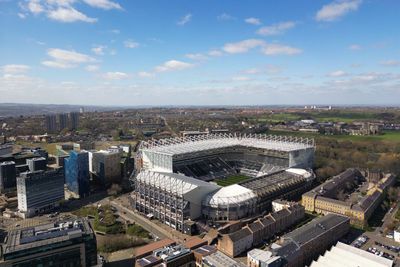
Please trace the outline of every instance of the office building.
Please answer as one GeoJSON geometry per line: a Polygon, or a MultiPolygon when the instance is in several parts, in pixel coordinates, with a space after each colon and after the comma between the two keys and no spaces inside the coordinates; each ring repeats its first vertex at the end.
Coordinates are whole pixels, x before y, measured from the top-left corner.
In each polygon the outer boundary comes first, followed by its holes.
{"type": "Polygon", "coordinates": [[[14,161],[7,161],[5,162],[1,162],[0,165],[0,193],[3,193],[15,188],[16,186],[16,166],[14,161]]]}
{"type": "Polygon", "coordinates": [[[318,258],[318,260],[312,262],[310,267],[334,267],[338,266],[355,267],[393,267],[393,261],[357,248],[340,242],[339,242],[323,255],[318,258]]]}
{"type": "Polygon", "coordinates": [[[89,162],[88,152],[81,152],[71,151],[69,157],[65,159],[64,167],[65,175],[65,182],[69,191],[72,192],[75,197],[85,197],[89,195],[90,191],[90,185],[89,162]]]}
{"type": "Polygon", "coordinates": [[[43,170],[44,172],[47,168],[47,162],[46,158],[42,157],[38,157],[40,158],[35,158],[27,159],[26,162],[29,167],[29,169],[31,172],[43,170]]]}
{"type": "Polygon", "coordinates": [[[71,112],[69,115],[70,130],[74,130],[78,129],[79,123],[79,115],[81,115],[77,112],[71,112]]]}
{"type": "Polygon", "coordinates": [[[52,114],[45,116],[45,126],[47,133],[55,133],[57,130],[56,115],[52,114]]]}
{"type": "Polygon", "coordinates": [[[121,157],[121,153],[117,151],[112,151],[102,150],[92,154],[92,167],[93,171],[102,185],[109,185],[113,183],[118,183],[121,179],[121,163],[120,165],[121,157]]]}
{"type": "Polygon", "coordinates": [[[77,266],[84,267],[95,266],[97,263],[97,256],[96,237],[89,223],[84,219],[79,219],[74,221],[61,221],[54,223],[44,224],[31,227],[26,227],[8,232],[7,239],[3,247],[2,258],[0,262],[0,266],[5,267],[20,267],[43,266],[77,266]]]}
{"type": "Polygon", "coordinates": [[[61,131],[67,128],[68,128],[68,114],[62,113],[57,115],[58,119],[58,124],[60,132],[61,131]]]}
{"type": "Polygon", "coordinates": [[[18,207],[20,216],[24,218],[28,218],[51,210],[56,207],[58,207],[60,202],[64,199],[64,176],[62,170],[55,170],[53,171],[38,171],[21,173],[19,177],[17,177],[17,185],[18,207]]]}

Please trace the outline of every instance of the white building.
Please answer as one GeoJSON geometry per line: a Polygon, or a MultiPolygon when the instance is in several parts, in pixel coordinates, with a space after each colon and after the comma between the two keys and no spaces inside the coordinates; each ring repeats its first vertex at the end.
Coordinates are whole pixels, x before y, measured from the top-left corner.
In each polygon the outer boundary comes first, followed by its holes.
{"type": "Polygon", "coordinates": [[[311,263],[310,267],[335,267],[339,266],[344,267],[390,267],[393,265],[393,261],[379,256],[343,243],[339,242],[331,248],[331,250],[327,251],[315,261],[311,263]]]}

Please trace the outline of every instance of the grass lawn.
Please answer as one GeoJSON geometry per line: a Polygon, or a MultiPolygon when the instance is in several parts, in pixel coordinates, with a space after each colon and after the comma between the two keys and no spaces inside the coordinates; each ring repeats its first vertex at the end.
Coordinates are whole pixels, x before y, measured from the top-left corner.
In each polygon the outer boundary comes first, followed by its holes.
{"type": "Polygon", "coordinates": [[[215,181],[218,185],[223,186],[228,186],[234,184],[236,184],[240,182],[251,178],[249,177],[244,175],[238,174],[237,175],[233,175],[228,177],[224,179],[219,179],[215,181]]]}

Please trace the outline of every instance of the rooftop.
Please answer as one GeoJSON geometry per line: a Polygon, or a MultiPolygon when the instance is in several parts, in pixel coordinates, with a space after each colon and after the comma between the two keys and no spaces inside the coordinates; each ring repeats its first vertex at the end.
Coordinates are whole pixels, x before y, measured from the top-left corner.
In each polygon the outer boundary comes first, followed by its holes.
{"type": "Polygon", "coordinates": [[[255,147],[257,148],[287,152],[310,148],[314,147],[314,139],[305,138],[282,136],[276,136],[257,134],[250,135],[216,134],[207,134],[203,135],[189,136],[165,139],[145,141],[141,143],[140,148],[143,151],[150,151],[173,155],[178,154],[183,154],[207,150],[236,146],[255,147]]]}
{"type": "Polygon", "coordinates": [[[236,261],[233,259],[218,251],[214,253],[203,258],[203,261],[207,262],[208,264],[209,265],[217,267],[244,267],[245,265],[236,261]]]}
{"type": "Polygon", "coordinates": [[[300,246],[319,236],[338,225],[350,220],[348,217],[332,214],[328,214],[324,216],[313,220],[307,224],[289,233],[284,236],[284,240],[294,241],[296,244],[300,246]]]}
{"type": "Polygon", "coordinates": [[[393,261],[373,254],[363,250],[338,242],[330,251],[326,251],[324,255],[319,257],[317,261],[313,261],[309,267],[334,267],[338,266],[355,267],[363,266],[364,267],[390,267],[393,265],[393,261]]]}
{"type": "Polygon", "coordinates": [[[92,233],[89,223],[85,220],[77,220],[73,221],[65,221],[40,225],[32,227],[28,227],[11,231],[8,233],[7,240],[3,246],[4,254],[11,253],[19,251],[61,242],[76,238],[81,236],[84,234],[88,234],[92,233]]]}
{"type": "Polygon", "coordinates": [[[145,256],[149,255],[155,250],[168,246],[174,245],[176,244],[175,241],[174,241],[170,239],[164,239],[157,241],[141,247],[137,248],[136,253],[137,258],[145,257],[145,256]]]}

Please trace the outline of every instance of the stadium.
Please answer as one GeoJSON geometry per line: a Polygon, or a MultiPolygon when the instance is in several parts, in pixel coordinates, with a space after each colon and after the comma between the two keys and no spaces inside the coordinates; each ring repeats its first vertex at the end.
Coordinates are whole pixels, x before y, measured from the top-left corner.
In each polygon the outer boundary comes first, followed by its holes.
{"type": "Polygon", "coordinates": [[[135,209],[149,217],[153,217],[178,230],[183,231],[186,223],[201,220],[223,222],[253,217],[268,212],[272,201],[278,198],[289,198],[300,195],[311,187],[315,175],[309,170],[313,164],[315,145],[313,139],[296,137],[261,135],[208,134],[195,136],[145,141],[141,143],[137,154],[136,165],[136,174],[132,177],[134,185],[134,190],[132,194],[135,209]]]}

